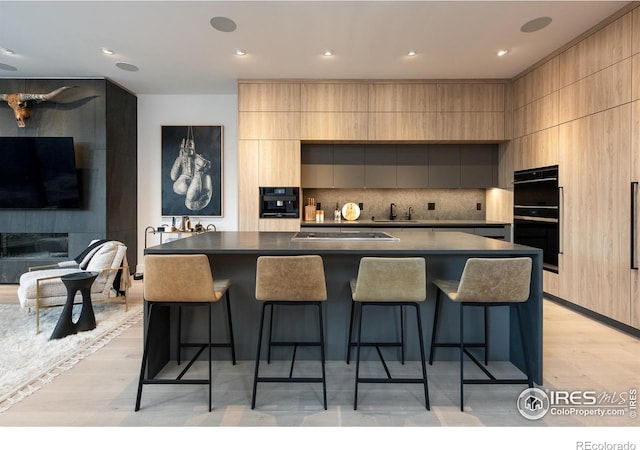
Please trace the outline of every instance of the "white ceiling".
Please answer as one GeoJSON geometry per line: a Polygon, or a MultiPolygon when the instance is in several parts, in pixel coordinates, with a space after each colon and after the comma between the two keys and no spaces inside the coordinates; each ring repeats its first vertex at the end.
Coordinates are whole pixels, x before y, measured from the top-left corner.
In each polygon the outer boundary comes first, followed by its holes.
{"type": "Polygon", "coordinates": [[[625,1],[246,1],[0,1],[0,47],[14,50],[14,55],[0,54],[0,77],[12,78],[65,77],[107,77],[137,94],[232,94],[236,92],[236,80],[251,78],[391,79],[420,79],[511,78],[629,3],[625,1]],[[524,33],[519,30],[526,21],[547,15],[554,20],[548,27],[533,33],[524,33]],[[229,17],[238,25],[234,32],[219,32],[210,25],[210,18],[219,16],[229,17]],[[118,61],[139,67],[137,72],[124,71],[115,66],[118,61]],[[116,54],[107,56],[100,52],[101,47],[112,48],[116,54]],[[502,48],[510,49],[510,54],[500,58],[495,53],[502,48]],[[326,47],[336,52],[334,57],[321,56],[326,47]],[[246,49],[247,55],[240,57],[233,53],[238,48],[246,49]],[[411,48],[418,52],[413,58],[405,55],[411,48]]]}

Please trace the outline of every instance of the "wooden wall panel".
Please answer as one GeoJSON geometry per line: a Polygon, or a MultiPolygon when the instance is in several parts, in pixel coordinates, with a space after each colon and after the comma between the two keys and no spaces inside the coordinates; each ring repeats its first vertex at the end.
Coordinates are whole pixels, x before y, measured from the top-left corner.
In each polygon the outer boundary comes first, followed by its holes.
{"type": "Polygon", "coordinates": [[[632,100],[636,100],[640,99],[640,53],[635,55],[631,59],[631,69],[632,73],[631,78],[632,78],[631,83],[631,96],[632,100]]]}
{"type": "Polygon", "coordinates": [[[631,29],[632,21],[631,14],[627,14],[603,29],[581,41],[564,52],[559,57],[559,75],[560,87],[566,86],[622,60],[631,56],[631,29]]]}
{"type": "Polygon", "coordinates": [[[301,98],[300,111],[325,112],[368,112],[368,103],[369,85],[364,83],[303,83],[301,86],[301,98]]]}
{"type": "Polygon", "coordinates": [[[238,139],[300,139],[300,113],[296,112],[239,112],[238,117],[238,139]]]}
{"type": "Polygon", "coordinates": [[[636,8],[630,13],[632,26],[631,27],[631,51],[633,55],[640,53],[640,8],[636,8]]]}
{"type": "Polygon", "coordinates": [[[620,105],[631,100],[631,59],[626,59],[586,77],[561,89],[559,93],[559,122],[565,122],[620,105]]]}
{"type": "Polygon", "coordinates": [[[300,84],[296,83],[238,83],[238,105],[239,111],[266,112],[275,112],[300,111],[300,84]]]}
{"type": "Polygon", "coordinates": [[[514,113],[514,136],[523,136],[558,124],[558,93],[556,92],[534,101],[518,109],[514,113]]]}
{"type": "Polygon", "coordinates": [[[374,83],[369,85],[369,107],[368,111],[371,113],[380,112],[432,112],[437,110],[437,87],[435,83],[411,83],[407,84],[397,83],[376,84],[374,83]]]}
{"type": "Polygon", "coordinates": [[[436,113],[372,113],[368,115],[368,139],[373,141],[398,140],[414,140],[416,141],[436,139],[437,131],[437,122],[436,113]]]}
{"type": "Polygon", "coordinates": [[[301,127],[300,140],[366,140],[368,135],[367,113],[349,112],[302,112],[300,117],[301,121],[301,127]]]}
{"type": "Polygon", "coordinates": [[[437,129],[436,140],[449,140],[454,141],[458,140],[477,141],[495,141],[504,139],[504,113],[500,112],[436,112],[437,129]]]}
{"type": "Polygon", "coordinates": [[[478,83],[447,83],[447,84],[437,84],[437,111],[442,112],[489,112],[504,111],[504,84],[478,83]]]}
{"type": "Polygon", "coordinates": [[[259,207],[259,144],[259,140],[238,140],[238,231],[258,231],[259,207]]]}

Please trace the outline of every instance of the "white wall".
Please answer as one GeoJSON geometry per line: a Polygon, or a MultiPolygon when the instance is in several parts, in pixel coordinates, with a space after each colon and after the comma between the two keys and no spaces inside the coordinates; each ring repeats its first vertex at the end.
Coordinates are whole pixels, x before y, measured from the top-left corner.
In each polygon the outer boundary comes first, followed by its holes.
{"type": "MultiPolygon", "coordinates": [[[[171,218],[162,218],[161,213],[161,125],[223,125],[223,218],[201,218],[190,215],[192,222],[201,222],[205,226],[212,223],[220,230],[238,230],[237,145],[237,95],[138,95],[138,211],[137,215],[138,229],[138,268],[136,272],[142,271],[143,255],[145,240],[145,227],[150,226],[158,226],[164,223],[170,223],[171,218]]],[[[158,235],[147,236],[148,246],[157,245],[158,235]]]]}

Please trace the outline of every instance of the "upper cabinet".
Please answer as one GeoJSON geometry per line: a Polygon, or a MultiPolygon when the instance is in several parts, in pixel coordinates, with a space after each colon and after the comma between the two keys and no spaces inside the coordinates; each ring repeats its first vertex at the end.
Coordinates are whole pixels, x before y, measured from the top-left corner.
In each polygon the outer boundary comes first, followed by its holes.
{"type": "Polygon", "coordinates": [[[488,145],[449,145],[445,144],[431,145],[378,144],[356,145],[307,144],[302,146],[302,168],[301,187],[308,188],[486,188],[498,186],[498,146],[494,144],[488,145]]]}
{"type": "Polygon", "coordinates": [[[360,83],[316,83],[308,82],[301,85],[301,99],[300,103],[301,119],[301,140],[360,140],[367,139],[367,133],[368,85],[360,83]]]}

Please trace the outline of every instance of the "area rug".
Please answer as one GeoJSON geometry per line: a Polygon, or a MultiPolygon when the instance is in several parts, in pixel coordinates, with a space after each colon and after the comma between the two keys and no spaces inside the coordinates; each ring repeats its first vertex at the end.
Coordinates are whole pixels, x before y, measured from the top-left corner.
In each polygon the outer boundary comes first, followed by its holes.
{"type": "MultiPolygon", "coordinates": [[[[100,349],[114,338],[142,319],[142,305],[130,306],[126,312],[122,302],[102,302],[93,304],[97,325],[94,330],[86,331],[60,339],[50,341],[49,338],[54,329],[63,308],[51,308],[40,312],[40,333],[35,333],[35,314],[17,305],[0,304],[0,413],[32,394],[86,357],[100,349]]],[[[74,309],[74,321],[79,314],[80,309],[78,304],[74,309]]]]}

